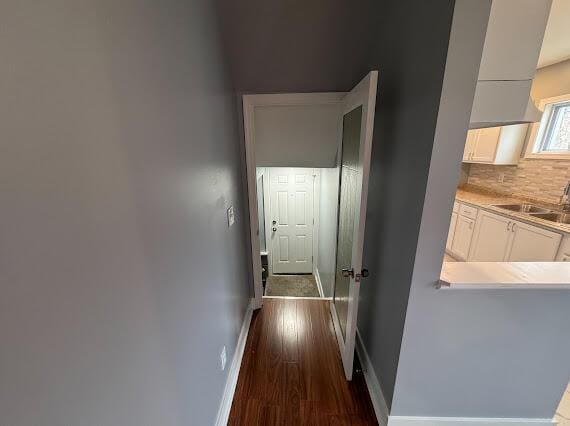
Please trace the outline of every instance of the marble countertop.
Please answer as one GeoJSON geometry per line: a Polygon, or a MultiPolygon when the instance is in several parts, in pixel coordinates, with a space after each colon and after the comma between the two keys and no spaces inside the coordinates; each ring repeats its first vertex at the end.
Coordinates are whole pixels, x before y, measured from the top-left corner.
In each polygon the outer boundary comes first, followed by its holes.
{"type": "Polygon", "coordinates": [[[541,289],[545,290],[560,289],[570,289],[570,262],[445,262],[443,266],[440,280],[436,287],[443,289],[541,289]]]}
{"type": "Polygon", "coordinates": [[[553,206],[546,205],[535,201],[481,191],[469,188],[462,188],[457,190],[456,197],[457,201],[470,204],[481,208],[531,224],[536,225],[555,232],[570,233],[570,225],[561,223],[553,222],[547,220],[523,213],[509,211],[493,205],[498,204],[507,204],[530,203],[547,208],[553,208],[553,206]]]}

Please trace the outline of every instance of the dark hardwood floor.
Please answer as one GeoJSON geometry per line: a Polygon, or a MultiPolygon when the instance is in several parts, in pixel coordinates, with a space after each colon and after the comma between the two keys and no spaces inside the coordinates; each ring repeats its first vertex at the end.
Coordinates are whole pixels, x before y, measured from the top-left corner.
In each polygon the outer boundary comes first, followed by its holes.
{"type": "Polygon", "coordinates": [[[362,373],[354,373],[352,383],[345,380],[343,369],[327,301],[295,299],[265,299],[263,309],[255,312],[250,328],[229,421],[229,425],[376,425],[377,423],[362,373]]]}

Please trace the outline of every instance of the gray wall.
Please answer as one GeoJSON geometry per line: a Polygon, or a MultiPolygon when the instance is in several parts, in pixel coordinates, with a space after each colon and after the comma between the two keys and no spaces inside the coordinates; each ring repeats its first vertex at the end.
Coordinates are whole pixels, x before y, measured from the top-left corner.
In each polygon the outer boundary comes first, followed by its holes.
{"type": "Polygon", "coordinates": [[[2,342],[0,361],[0,423],[13,426],[108,425],[208,425],[214,422],[227,374],[219,368],[219,353],[226,344],[230,361],[251,292],[245,256],[247,252],[234,98],[227,82],[210,3],[198,0],[157,2],[90,0],[55,0],[47,2],[8,0],[0,4],[2,65],[0,72],[0,335],[2,342]],[[226,224],[226,207],[236,205],[237,224],[229,229],[226,224]]]}
{"type": "Polygon", "coordinates": [[[332,297],[334,284],[336,263],[337,229],[338,218],[339,186],[339,168],[321,168],[320,173],[319,223],[317,267],[321,281],[323,290],[324,297],[332,297]]]}
{"type": "Polygon", "coordinates": [[[460,164],[473,95],[475,75],[478,65],[477,56],[465,54],[478,49],[477,36],[488,16],[489,2],[473,2],[469,0],[457,0],[456,9],[462,12],[452,34],[452,42],[446,66],[443,95],[438,117],[415,260],[408,309],[391,415],[411,416],[517,418],[547,419],[552,417],[570,376],[570,341],[567,336],[570,325],[570,295],[569,291],[516,289],[510,290],[441,291],[433,288],[439,277],[455,189],[457,175],[449,176],[450,164],[460,164]],[[465,40],[474,40],[471,48],[465,40]]]}
{"type": "Polygon", "coordinates": [[[340,120],[340,103],[335,103],[319,105],[266,105],[254,107],[254,115],[253,119],[255,136],[254,146],[256,166],[261,167],[334,167],[337,162],[337,157],[340,120]]]}
{"type": "Polygon", "coordinates": [[[370,277],[362,281],[360,295],[358,328],[369,355],[389,408],[392,400],[409,291],[412,275],[423,201],[439,104],[454,1],[421,2],[411,0],[396,2],[381,2],[373,14],[372,33],[370,37],[374,42],[370,50],[368,69],[379,69],[379,84],[374,131],[363,265],[370,270],[370,277]]]}

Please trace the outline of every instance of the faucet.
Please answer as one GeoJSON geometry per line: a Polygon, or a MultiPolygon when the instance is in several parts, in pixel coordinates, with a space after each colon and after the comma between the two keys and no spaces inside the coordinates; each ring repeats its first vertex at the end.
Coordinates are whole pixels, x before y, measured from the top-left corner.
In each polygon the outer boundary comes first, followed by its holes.
{"type": "Polygon", "coordinates": [[[564,189],[563,194],[560,199],[560,203],[562,208],[562,211],[567,212],[565,211],[570,211],[570,180],[566,185],[564,189]]]}

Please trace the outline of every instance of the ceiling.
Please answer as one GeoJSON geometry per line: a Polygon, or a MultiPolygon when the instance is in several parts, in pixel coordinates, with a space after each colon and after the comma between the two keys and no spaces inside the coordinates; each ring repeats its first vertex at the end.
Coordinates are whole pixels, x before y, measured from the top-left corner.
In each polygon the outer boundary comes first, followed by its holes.
{"type": "Polygon", "coordinates": [[[570,58],[570,0],[553,0],[552,7],[548,22],[538,63],[538,68],[550,65],[570,58]]]}

